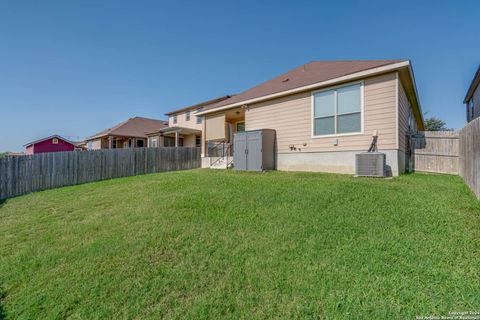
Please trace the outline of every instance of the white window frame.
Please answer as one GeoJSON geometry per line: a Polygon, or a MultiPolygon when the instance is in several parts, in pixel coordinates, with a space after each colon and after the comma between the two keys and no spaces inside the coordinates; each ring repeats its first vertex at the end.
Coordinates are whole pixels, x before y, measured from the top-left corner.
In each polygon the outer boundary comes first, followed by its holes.
{"type": "Polygon", "coordinates": [[[157,137],[152,137],[150,140],[151,145],[150,146],[150,147],[157,148],[159,143],[159,138],[157,137]]]}
{"type": "Polygon", "coordinates": [[[191,115],[190,111],[186,111],[185,114],[185,119],[186,121],[190,121],[191,115]]]}
{"type": "MultiPolygon", "coordinates": [[[[203,116],[196,116],[196,124],[202,124],[203,122],[203,116]]],[[[204,108],[199,108],[195,111],[197,112],[201,112],[203,109],[204,108]]]]}
{"type": "Polygon", "coordinates": [[[173,120],[172,118],[172,123],[175,124],[177,124],[178,120],[177,115],[172,116],[173,120]]]}
{"type": "MultiPolygon", "coordinates": [[[[364,81],[362,80],[343,84],[318,90],[312,91],[311,94],[311,138],[315,139],[319,138],[338,137],[364,135],[364,81]],[[360,110],[361,116],[361,132],[342,133],[338,133],[322,135],[315,135],[315,94],[328,91],[337,90],[341,88],[360,84],[360,102],[361,106],[360,110]]],[[[334,125],[335,133],[337,130],[337,110],[335,110],[334,119],[334,125]]],[[[334,98],[335,107],[337,107],[337,92],[335,91],[334,98]]]]}

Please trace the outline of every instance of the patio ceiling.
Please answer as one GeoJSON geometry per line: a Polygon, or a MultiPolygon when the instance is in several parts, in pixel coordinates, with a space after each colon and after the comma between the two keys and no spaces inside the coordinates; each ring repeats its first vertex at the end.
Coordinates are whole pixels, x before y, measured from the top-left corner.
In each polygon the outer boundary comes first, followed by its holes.
{"type": "Polygon", "coordinates": [[[201,134],[201,130],[191,128],[181,127],[166,127],[168,128],[163,128],[158,131],[159,132],[165,135],[166,134],[173,134],[177,132],[180,134],[186,135],[193,134],[201,134]]]}

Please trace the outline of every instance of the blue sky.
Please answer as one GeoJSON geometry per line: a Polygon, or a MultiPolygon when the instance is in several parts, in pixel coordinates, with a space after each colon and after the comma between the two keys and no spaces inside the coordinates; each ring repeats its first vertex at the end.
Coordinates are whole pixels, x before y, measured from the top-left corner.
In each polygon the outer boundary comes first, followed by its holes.
{"type": "Polygon", "coordinates": [[[307,62],[316,60],[391,59],[408,59],[412,61],[423,111],[444,119],[451,128],[461,128],[465,122],[465,111],[461,101],[480,62],[479,21],[480,3],[476,1],[284,1],[106,1],[12,1],[0,1],[0,151],[19,151],[26,142],[56,133],[72,139],[81,139],[133,116],[164,118],[164,112],[226,94],[239,92],[307,62]]]}

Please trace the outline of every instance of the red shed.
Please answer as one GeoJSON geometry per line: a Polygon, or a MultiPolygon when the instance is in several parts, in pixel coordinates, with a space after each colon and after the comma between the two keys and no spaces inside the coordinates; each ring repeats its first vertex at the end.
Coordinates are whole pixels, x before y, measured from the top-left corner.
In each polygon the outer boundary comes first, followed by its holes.
{"type": "Polygon", "coordinates": [[[76,148],[76,143],[68,140],[58,135],[53,135],[48,137],[31,142],[25,145],[26,151],[25,149],[25,154],[28,155],[41,153],[54,152],[74,151],[76,148]]]}

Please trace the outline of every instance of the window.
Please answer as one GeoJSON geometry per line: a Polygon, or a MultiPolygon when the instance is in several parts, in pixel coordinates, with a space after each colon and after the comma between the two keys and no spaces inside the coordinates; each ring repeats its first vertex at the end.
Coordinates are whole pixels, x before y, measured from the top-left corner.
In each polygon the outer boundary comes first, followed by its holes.
{"type": "Polygon", "coordinates": [[[314,136],[318,136],[338,134],[359,133],[362,131],[361,116],[362,108],[361,93],[361,84],[354,84],[330,90],[318,92],[313,94],[313,132],[314,136]]]}
{"type": "Polygon", "coordinates": [[[185,119],[186,121],[190,121],[190,111],[187,111],[185,114],[185,119]]]}
{"type": "Polygon", "coordinates": [[[52,144],[58,144],[58,139],[57,138],[53,138],[52,140],[52,144]]]}
{"type": "Polygon", "coordinates": [[[195,146],[197,147],[201,147],[201,138],[200,136],[196,136],[195,139],[195,146]]]}
{"type": "Polygon", "coordinates": [[[142,148],[144,147],[144,140],[137,140],[137,147],[142,148]]]}
{"type": "Polygon", "coordinates": [[[474,98],[472,97],[470,101],[471,109],[471,118],[470,118],[472,121],[475,117],[474,102],[474,98]]]}
{"type": "Polygon", "coordinates": [[[467,122],[471,121],[471,107],[470,102],[471,101],[467,102],[466,109],[467,122]]]}
{"type": "MultiPolygon", "coordinates": [[[[175,147],[175,138],[173,137],[164,137],[164,146],[167,147],[175,147]]],[[[183,138],[179,138],[179,141],[178,146],[181,147],[183,146],[183,138]]]]}
{"type": "MultiPolygon", "coordinates": [[[[203,117],[201,116],[196,116],[196,122],[197,124],[201,124],[203,120],[203,117]]],[[[199,112],[203,110],[203,109],[204,108],[200,108],[195,111],[199,112]]]]}
{"type": "Polygon", "coordinates": [[[115,149],[117,148],[117,140],[113,139],[112,142],[112,148],[115,149]]]}
{"type": "Polygon", "coordinates": [[[92,150],[93,149],[93,145],[92,141],[88,141],[87,144],[87,148],[88,150],[92,150]]]}
{"type": "Polygon", "coordinates": [[[157,148],[158,146],[158,138],[156,137],[152,138],[150,138],[150,147],[157,148]]]}
{"type": "Polygon", "coordinates": [[[177,124],[177,115],[176,115],[174,116],[173,117],[173,124],[177,124]]]}
{"type": "Polygon", "coordinates": [[[245,131],[245,122],[239,122],[237,123],[236,124],[236,130],[237,132],[241,132],[245,131]]]}

